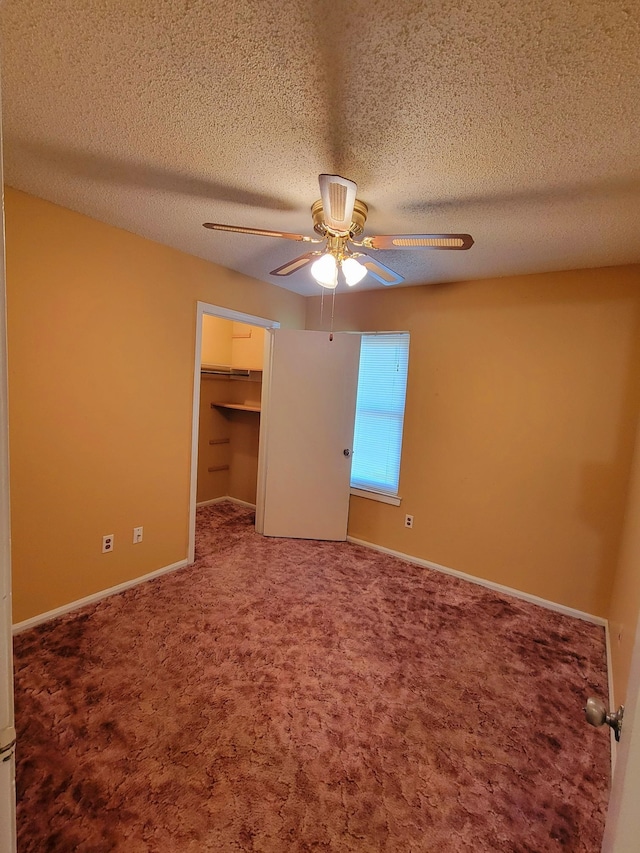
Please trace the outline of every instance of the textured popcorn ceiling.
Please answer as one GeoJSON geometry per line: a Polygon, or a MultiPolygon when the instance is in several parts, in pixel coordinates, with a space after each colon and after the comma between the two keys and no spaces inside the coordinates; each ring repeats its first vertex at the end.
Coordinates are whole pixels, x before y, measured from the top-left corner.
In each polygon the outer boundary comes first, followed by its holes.
{"type": "MultiPolygon", "coordinates": [[[[306,250],[304,245],[270,238],[213,232],[201,227],[205,220],[312,234],[310,206],[318,196],[317,173],[336,172],[354,180],[370,211],[365,233],[468,231],[477,242],[470,251],[377,252],[376,256],[415,284],[640,262],[640,0],[440,0],[353,0],[349,3],[318,0],[213,0],[5,0],[1,7],[5,176],[10,185],[200,257],[306,294],[319,289],[305,269],[285,279],[273,279],[268,272],[306,250]]],[[[369,275],[357,288],[377,286],[369,275]]]]}

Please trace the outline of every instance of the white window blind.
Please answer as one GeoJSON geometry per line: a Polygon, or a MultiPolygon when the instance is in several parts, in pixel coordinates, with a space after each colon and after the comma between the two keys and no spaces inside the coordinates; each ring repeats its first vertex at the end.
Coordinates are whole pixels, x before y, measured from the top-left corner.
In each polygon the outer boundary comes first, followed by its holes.
{"type": "Polygon", "coordinates": [[[409,333],[389,333],[385,334],[363,334],[361,340],[361,351],[357,393],[351,483],[354,488],[397,495],[398,490],[408,365],[409,333]]]}

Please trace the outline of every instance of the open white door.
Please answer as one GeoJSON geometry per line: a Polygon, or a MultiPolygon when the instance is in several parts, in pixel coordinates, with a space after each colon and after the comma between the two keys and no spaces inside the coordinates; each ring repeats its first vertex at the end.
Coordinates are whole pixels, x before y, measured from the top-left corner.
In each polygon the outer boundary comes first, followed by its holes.
{"type": "Polygon", "coordinates": [[[606,825],[602,848],[603,853],[635,853],[640,847],[640,810],[638,806],[640,799],[640,620],[637,626],[626,700],[620,744],[618,746],[606,825]]]}
{"type": "MultiPolygon", "coordinates": [[[[6,305],[3,205],[0,223],[0,850],[12,853],[16,850],[15,791],[14,726],[11,618],[10,536],[8,435],[7,370],[6,305]]],[[[2,192],[2,160],[0,147],[0,192],[2,192]]]]}
{"type": "Polygon", "coordinates": [[[360,347],[360,335],[354,334],[278,329],[269,331],[267,380],[263,387],[256,522],[257,532],[270,536],[331,540],[346,540],[350,487],[351,460],[360,347]]]}

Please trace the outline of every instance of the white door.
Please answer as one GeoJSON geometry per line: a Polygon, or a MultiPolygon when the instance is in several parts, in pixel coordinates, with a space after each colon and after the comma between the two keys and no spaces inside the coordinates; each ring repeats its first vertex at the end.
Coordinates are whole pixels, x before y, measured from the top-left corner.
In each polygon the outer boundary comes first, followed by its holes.
{"type": "Polygon", "coordinates": [[[627,691],[620,743],[617,746],[616,760],[602,849],[603,853],[636,853],[640,846],[640,811],[637,806],[640,801],[640,619],[637,628],[627,691]]]}
{"type": "Polygon", "coordinates": [[[346,540],[350,487],[351,459],[360,346],[360,335],[354,334],[277,329],[268,331],[266,381],[263,387],[256,517],[256,529],[265,535],[299,538],[334,540],[346,540]]]}
{"type": "Polygon", "coordinates": [[[15,825],[15,761],[12,744],[15,738],[13,711],[13,689],[11,649],[11,628],[9,582],[9,565],[5,557],[8,551],[8,526],[3,523],[1,536],[7,545],[2,544],[2,599],[0,606],[0,751],[0,850],[10,853],[16,849],[15,825]]]}
{"type": "MultiPolygon", "coordinates": [[[[0,850],[9,853],[16,850],[15,823],[15,763],[12,744],[14,736],[11,619],[10,536],[9,505],[8,432],[6,351],[6,303],[4,251],[4,223],[0,212],[0,850]]],[[[0,193],[2,184],[2,170],[0,157],[0,193]]]]}

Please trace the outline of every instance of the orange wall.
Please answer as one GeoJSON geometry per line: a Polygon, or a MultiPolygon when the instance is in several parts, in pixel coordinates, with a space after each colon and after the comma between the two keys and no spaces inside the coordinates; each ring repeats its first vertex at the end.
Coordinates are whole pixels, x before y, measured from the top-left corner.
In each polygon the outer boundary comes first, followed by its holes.
{"type": "Polygon", "coordinates": [[[201,379],[200,386],[198,468],[196,501],[199,503],[230,495],[229,485],[230,481],[230,473],[228,468],[225,470],[209,471],[210,467],[229,465],[230,444],[210,445],[210,439],[230,439],[229,426],[223,410],[212,408],[212,403],[225,399],[228,395],[227,389],[230,379],[207,376],[201,379]]]}
{"type": "Polygon", "coordinates": [[[232,332],[233,324],[230,320],[210,315],[202,315],[202,336],[201,363],[213,365],[230,365],[232,361],[232,332]]]}
{"type": "MultiPolygon", "coordinates": [[[[400,491],[403,500],[400,508],[352,496],[349,535],[597,615],[607,616],[620,540],[640,398],[640,267],[635,266],[344,294],[336,297],[336,330],[409,330],[411,343],[400,491]],[[403,527],[405,513],[414,515],[414,529],[403,527]]],[[[308,300],[307,328],[318,328],[319,298],[308,300]]]]}
{"type": "Polygon", "coordinates": [[[263,370],[265,332],[263,328],[251,326],[240,322],[232,322],[232,358],[231,363],[234,367],[258,370],[263,370]]]}
{"type": "Polygon", "coordinates": [[[197,299],[279,321],[285,327],[303,327],[305,300],[296,294],[249,278],[8,188],[6,194],[6,247],[7,263],[12,544],[14,617],[17,622],[186,558],[187,550],[193,375],[197,299]],[[102,535],[115,533],[115,551],[101,555],[102,535]],[[132,527],[144,525],[144,542],[132,545],[132,527]]]}

